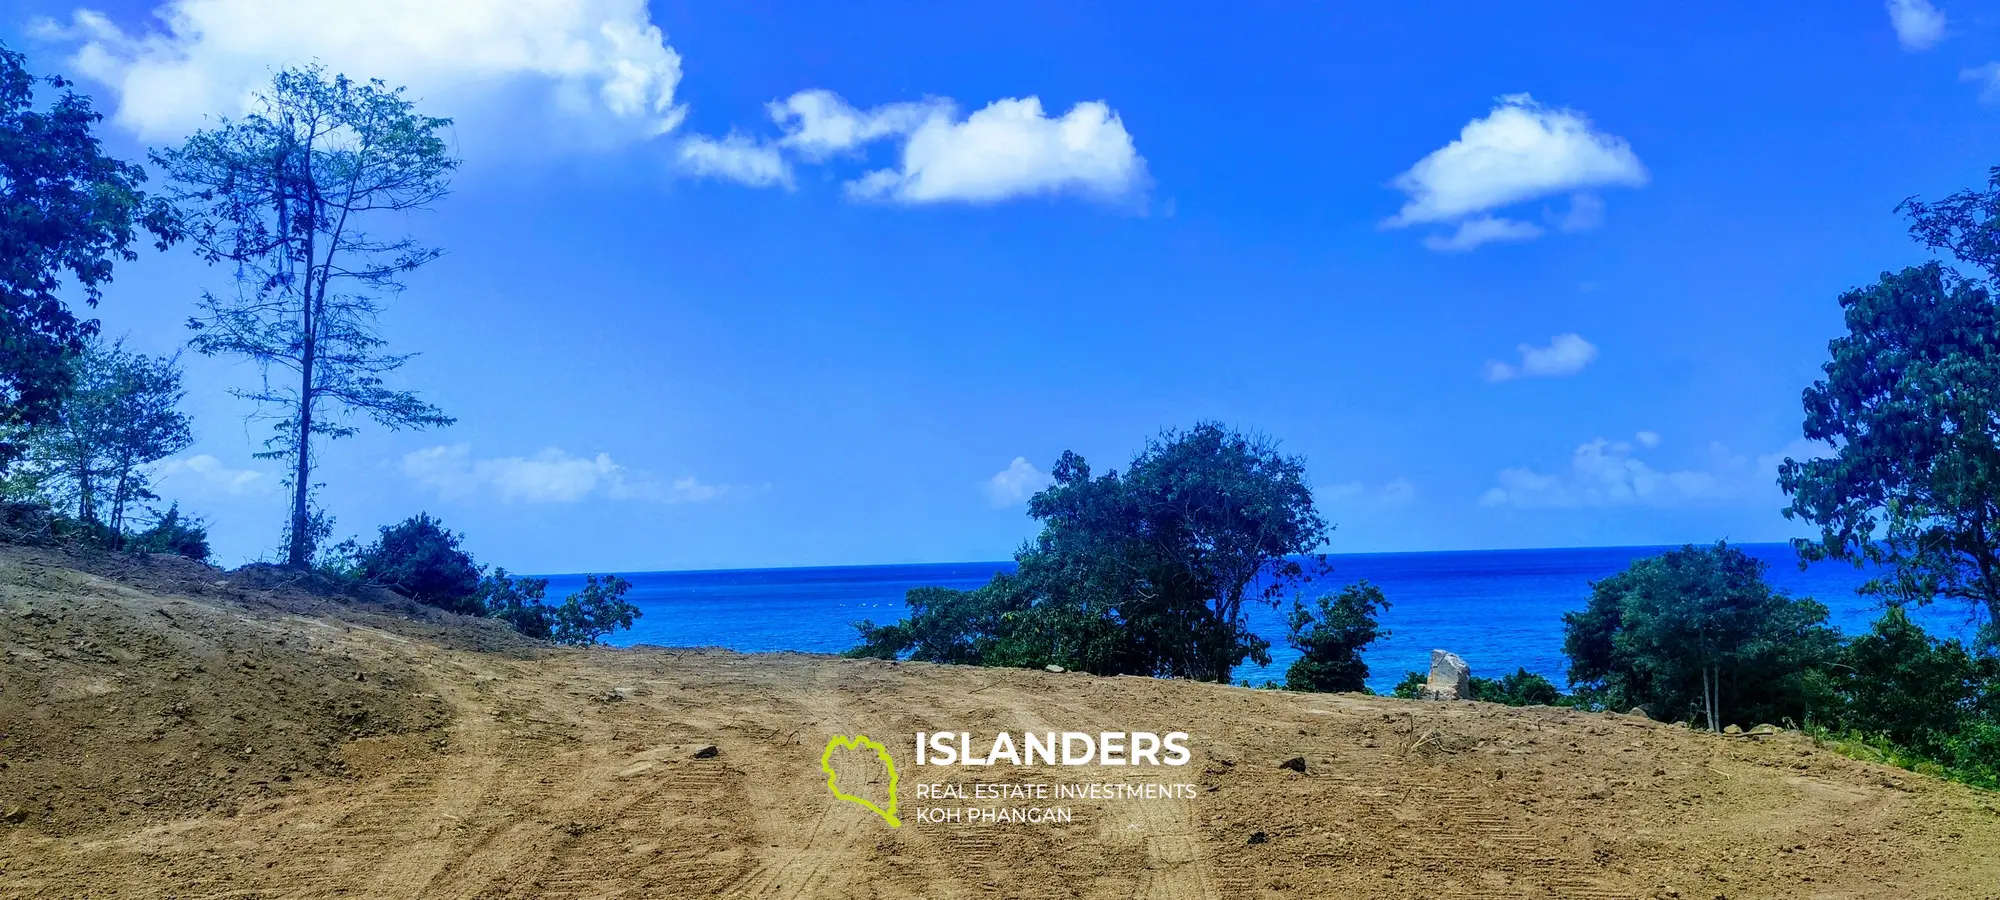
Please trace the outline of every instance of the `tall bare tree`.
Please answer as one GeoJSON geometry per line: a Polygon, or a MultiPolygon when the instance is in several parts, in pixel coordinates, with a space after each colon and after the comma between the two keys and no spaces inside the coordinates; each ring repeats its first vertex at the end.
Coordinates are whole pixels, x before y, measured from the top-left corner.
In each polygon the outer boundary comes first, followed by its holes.
{"type": "Polygon", "coordinates": [[[203,293],[199,315],[189,320],[192,347],[205,355],[232,354],[257,363],[262,383],[237,395],[257,402],[256,415],[276,420],[261,457],[286,461],[292,498],[284,551],[289,565],[309,565],[322,521],[313,505],[314,439],[352,436],[357,415],[391,429],[441,427],[454,420],[411,392],[389,388],[383,380],[413,355],[389,353],[376,325],[383,297],[402,292],[404,276],[442,253],[405,235],[387,236],[367,230],[372,223],[400,224],[410,211],[424,209],[447,193],[449,176],[458,166],[441,135],[451,120],[420,115],[400,88],[333,75],[316,65],[279,71],[251,114],[194,134],[182,146],[151,154],[172,182],[171,196],[186,218],[188,238],[210,264],[234,264],[234,282],[228,294],[203,293]]]}

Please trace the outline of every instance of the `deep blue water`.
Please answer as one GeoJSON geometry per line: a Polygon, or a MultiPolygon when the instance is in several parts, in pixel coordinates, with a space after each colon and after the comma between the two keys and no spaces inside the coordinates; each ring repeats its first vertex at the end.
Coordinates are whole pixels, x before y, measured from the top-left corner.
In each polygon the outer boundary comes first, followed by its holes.
{"type": "MultiPolygon", "coordinates": [[[[1336,555],[1332,580],[1315,584],[1334,586],[1365,578],[1381,587],[1392,605],[1381,619],[1390,634],[1367,651],[1371,688],[1386,692],[1406,671],[1426,669],[1431,648],[1448,649],[1466,658],[1476,674],[1496,676],[1524,667],[1565,685],[1561,614],[1585,606],[1591,581],[1614,574],[1632,561],[1667,549],[1656,547],[1597,548],[1336,555]]],[[[634,586],[627,596],[644,611],[633,630],[614,636],[613,643],[720,647],[749,652],[784,650],[838,652],[855,644],[854,622],[869,618],[879,623],[902,618],[906,590],[927,584],[972,589],[1012,562],[622,573],[634,586]]],[[[1789,545],[1741,545],[1741,549],[1770,563],[1769,581],[1795,596],[1811,596],[1830,607],[1832,623],[1848,634],[1863,631],[1880,612],[1875,602],[1854,592],[1868,574],[1842,563],[1819,564],[1801,572],[1789,545]]],[[[1283,612],[1253,605],[1252,628],[1273,642],[1271,667],[1240,667],[1234,677],[1255,684],[1279,680],[1296,654],[1284,645],[1283,612]]],[[[1935,633],[1969,636],[1968,618],[1962,606],[1937,606],[1918,611],[1917,618],[1935,633]]],[[[549,597],[558,599],[581,584],[581,576],[550,576],[549,597]]]]}

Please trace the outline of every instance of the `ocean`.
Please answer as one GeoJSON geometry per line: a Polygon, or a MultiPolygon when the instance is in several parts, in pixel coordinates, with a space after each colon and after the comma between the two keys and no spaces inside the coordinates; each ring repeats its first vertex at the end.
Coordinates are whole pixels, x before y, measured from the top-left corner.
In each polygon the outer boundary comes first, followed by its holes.
{"type": "MultiPolygon", "coordinates": [[[[1380,620],[1390,634],[1366,650],[1370,688],[1385,693],[1409,671],[1426,669],[1432,648],[1451,650],[1467,660],[1476,675],[1497,677],[1523,667],[1565,686],[1561,614],[1585,606],[1591,581],[1617,573],[1634,560],[1669,549],[1664,546],[1333,555],[1333,578],[1314,583],[1331,589],[1364,578],[1381,587],[1391,604],[1380,620]]],[[[857,643],[853,623],[867,618],[881,624],[904,616],[906,590],[928,584],[972,589],[1014,565],[1010,562],[619,573],[634,585],[627,597],[644,612],[634,628],[609,639],[618,645],[713,646],[748,652],[781,651],[836,653],[857,643]]],[[[1849,634],[1861,632],[1880,614],[1879,604],[1854,592],[1869,573],[1841,563],[1821,563],[1801,571],[1792,548],[1782,544],[1743,544],[1742,550],[1769,563],[1768,580],[1794,596],[1810,596],[1830,607],[1832,624],[1849,634]]],[[[1254,684],[1278,680],[1297,654],[1284,644],[1284,610],[1253,604],[1249,614],[1254,631],[1272,641],[1272,665],[1240,667],[1232,677],[1254,684]]],[[[1972,624],[1964,606],[1952,604],[1919,609],[1915,617],[1935,634],[1969,637],[1972,624]]],[[[582,584],[581,575],[550,576],[549,598],[559,599],[582,584]]]]}

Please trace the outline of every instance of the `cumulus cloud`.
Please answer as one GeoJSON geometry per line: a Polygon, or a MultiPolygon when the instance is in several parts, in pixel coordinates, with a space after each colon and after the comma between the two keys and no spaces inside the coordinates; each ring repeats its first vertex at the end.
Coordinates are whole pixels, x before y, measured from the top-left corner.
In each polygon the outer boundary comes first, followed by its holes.
{"type": "Polygon", "coordinates": [[[1553,336],[1547,346],[1539,347],[1525,343],[1517,346],[1522,360],[1517,364],[1489,360],[1486,364],[1486,380],[1497,383],[1523,377],[1546,377],[1571,375],[1581,371],[1597,357],[1598,349],[1575,332],[1553,336]]]}
{"type": "Polygon", "coordinates": [[[1025,196],[1071,194],[1106,200],[1129,198],[1145,188],[1145,163],[1118,114],[1102,101],[1080,102],[1058,117],[1046,113],[1038,96],[1000,99],[962,118],[956,103],[946,98],[890,103],[862,110],[828,89],[809,89],[765,105],[767,113],[781,134],[764,141],[732,133],[728,138],[693,137],[682,143],[682,167],[696,174],[727,178],[754,186],[791,185],[790,165],[795,162],[825,163],[843,155],[861,159],[867,146],[883,141],[896,144],[897,165],[868,171],[845,184],[851,199],[915,205],[946,202],[991,203],[1025,196]]]}
{"type": "Polygon", "coordinates": [[[858,110],[832,91],[814,89],[799,92],[786,99],[768,104],[767,109],[772,119],[786,132],[778,143],[813,159],[821,159],[880,139],[908,134],[934,115],[951,115],[952,104],[945,100],[885,104],[866,111],[858,110]]]}
{"type": "Polygon", "coordinates": [[[1134,192],[1144,180],[1144,164],[1119,116],[1103,102],[1080,102],[1059,118],[1045,115],[1039,98],[1033,96],[998,100],[962,120],[936,110],[907,135],[898,168],[872,171],[847,186],[851,196],[905,203],[962,202],[992,202],[1027,195],[1070,192],[1103,198],[1117,198],[1134,192]]]}
{"type": "Polygon", "coordinates": [[[721,140],[699,135],[683,139],[677,147],[678,160],[682,169],[692,175],[726,179],[756,187],[775,186],[791,187],[793,183],[791,167],[776,147],[761,143],[742,135],[733,133],[721,140]]]}
{"type": "Polygon", "coordinates": [[[1525,93],[1502,96],[1488,115],[1465,124],[1458,139],[1431,153],[1393,180],[1392,186],[1407,194],[1404,206],[1383,225],[1394,228],[1428,224],[1459,224],[1454,236],[1425,242],[1435,250],[1467,249],[1494,239],[1528,239],[1542,233],[1535,225],[1485,215],[1503,207],[1548,196],[1574,193],[1571,218],[1559,226],[1582,225],[1602,216],[1601,199],[1578,192],[1596,188],[1645,185],[1649,175],[1625,139],[1598,131],[1582,112],[1545,107],[1525,93]]]}
{"type": "Polygon", "coordinates": [[[995,508],[1003,508],[1023,504],[1033,495],[1052,483],[1052,477],[1041,471],[1024,457],[1017,456],[1008,466],[981,484],[980,488],[995,508]]]}
{"type": "Polygon", "coordinates": [[[1648,448],[1653,448],[1659,446],[1662,440],[1661,436],[1658,433],[1650,431],[1640,431],[1635,435],[1635,439],[1640,446],[1648,448]]]}
{"type": "Polygon", "coordinates": [[[128,32],[99,11],[79,10],[66,25],[42,19],[33,28],[39,36],[76,43],[70,64],[74,72],[113,88],[117,101],[113,120],[148,140],[173,139],[203,124],[203,116],[244,112],[276,68],[317,60],[333,70],[404,85],[439,109],[465,110],[510,88],[529,88],[566,119],[614,136],[651,136],[675,129],[686,111],[673,99],[682,75],[680,58],[650,19],[644,0],[425,0],[169,0],[154,10],[152,27],[128,32]]]}
{"type": "Polygon", "coordinates": [[[1905,50],[1920,51],[1935,46],[1945,35],[1946,17],[1927,0],[1887,0],[1885,6],[1899,43],[1905,50]]]}
{"type": "Polygon", "coordinates": [[[277,480],[257,470],[233,468],[210,454],[197,454],[188,457],[165,460],[152,466],[151,473],[157,484],[171,487],[177,491],[195,490],[237,495],[266,492],[275,489],[277,480]]]}
{"type": "Polygon", "coordinates": [[[1704,466],[1663,470],[1637,457],[1640,448],[1654,448],[1660,443],[1657,433],[1640,432],[1638,445],[1599,438],[1576,447],[1568,468],[1542,474],[1528,468],[1507,468],[1498,473],[1497,484],[1483,493],[1479,502],[1485,506],[1524,509],[1617,507],[1622,506],[1669,507],[1721,503],[1772,503],[1777,466],[1786,458],[1816,458],[1824,449],[1806,441],[1794,441],[1782,450],[1751,459],[1715,443],[1709,446],[1704,466]]]}
{"type": "Polygon", "coordinates": [[[495,494],[504,502],[545,503],[574,503],[595,495],[617,500],[644,500],[669,503],[709,501],[729,491],[729,486],[703,483],[689,475],[667,481],[620,466],[603,452],[591,457],[577,456],[553,447],[527,457],[473,458],[469,444],[440,445],[406,454],[401,462],[404,473],[444,499],[465,499],[487,493],[495,494]]]}

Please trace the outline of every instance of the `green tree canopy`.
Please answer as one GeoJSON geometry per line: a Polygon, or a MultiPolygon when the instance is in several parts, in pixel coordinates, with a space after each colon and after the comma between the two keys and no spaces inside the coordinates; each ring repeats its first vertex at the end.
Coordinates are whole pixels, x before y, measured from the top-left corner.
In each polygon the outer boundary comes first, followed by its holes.
{"type": "Polygon", "coordinates": [[[1655,717],[1667,720],[1700,719],[1712,730],[1739,719],[1756,722],[1805,721],[1815,682],[1812,676],[1838,649],[1838,634],[1825,626],[1827,608],[1809,599],[1794,599],[1774,589],[1764,580],[1765,564],[1720,541],[1712,547],[1689,546],[1637,561],[1619,574],[1593,583],[1587,609],[1565,614],[1565,654],[1570,658],[1570,682],[1614,707],[1643,706],[1655,717]]]}
{"type": "Polygon", "coordinates": [[[1989,623],[2000,621],[2000,305],[1994,301],[1995,279],[2000,267],[2000,168],[1995,168],[1987,189],[1961,191],[1933,204],[1911,199],[1898,208],[1910,218],[1912,236],[1931,250],[1944,251],[1976,270],[1970,277],[1937,261],[1885,274],[1874,284],[1845,292],[1839,299],[1848,333],[1830,342],[1823,377],[1804,392],[1804,435],[1832,447],[1830,458],[1784,461],[1779,483],[1791,500],[1784,514],[1820,526],[1820,537],[1796,542],[1804,561],[1835,559],[1882,565],[1887,571],[1865,589],[1904,602],[1924,603],[1939,598],[1967,601],[1983,610],[1989,623]]]}
{"type": "Polygon", "coordinates": [[[863,641],[856,654],[993,665],[1059,665],[1083,671],[1184,677],[1222,681],[1247,658],[1269,663],[1268,642],[1250,632],[1244,616],[1246,602],[1273,604],[1326,568],[1323,556],[1314,555],[1330,530],[1313,505],[1301,459],[1279,453],[1271,441],[1205,422],[1185,431],[1168,431],[1148,443],[1122,475],[1115,470],[1096,477],[1082,457],[1066,451],[1052,470],[1053,484],[1030,499],[1029,512],[1044,525],[1041,534],[1015,555],[1019,570],[973,592],[923,589],[910,593],[911,618],[887,626],[860,623],[863,641]]]}
{"type": "Polygon", "coordinates": [[[1369,670],[1360,654],[1372,642],[1389,634],[1380,627],[1376,617],[1390,605],[1379,588],[1364,580],[1345,587],[1338,595],[1317,597],[1316,610],[1295,599],[1288,621],[1288,643],[1302,655],[1286,670],[1286,690],[1364,692],[1369,670]]]}
{"type": "Polygon", "coordinates": [[[288,565],[308,566],[323,527],[311,502],[314,438],[337,439],[355,434],[354,415],[392,429],[445,426],[454,420],[412,393],[390,388],[384,379],[411,357],[388,352],[376,326],[381,296],[401,292],[403,276],[440,256],[438,249],[369,229],[397,223],[445,195],[449,174],[458,167],[441,136],[450,120],[420,115],[408,99],[379,81],[359,82],[310,66],[279,71],[250,115],[194,134],[181,147],[155,152],[152,159],[172,180],[172,198],[186,217],[190,239],[203,260],[234,267],[234,287],[223,293],[203,293],[190,345],[203,354],[240,356],[259,365],[263,378],[259,388],[237,392],[276,421],[262,457],[286,460],[292,496],[285,551],[288,565]]]}
{"type": "Polygon", "coordinates": [[[141,229],[153,234],[162,249],[178,235],[172,208],[139,190],[146,177],[142,168],[104,155],[92,128],[103,118],[84,97],[67,90],[68,82],[58,77],[38,78],[27,71],[24,56],[0,43],[0,473],[22,453],[18,433],[48,420],[71,384],[73,370],[67,361],[97,329],[96,320],[79,320],[62,299],[64,278],[72,280],[86,304],[95,307],[116,263],[136,258],[131,246],[141,229]],[[38,82],[61,91],[52,104],[38,109],[34,94],[38,82]]]}
{"type": "Polygon", "coordinates": [[[94,337],[86,341],[80,354],[70,358],[73,387],[51,418],[27,433],[28,467],[36,470],[44,497],[75,509],[79,520],[106,525],[114,542],[123,536],[130,511],[140,502],[159,499],[152,493],[150,465],[186,448],[194,440],[188,417],[178,406],[185,394],[176,357],[153,357],[125,350],[122,341],[107,344],[94,337]]]}

